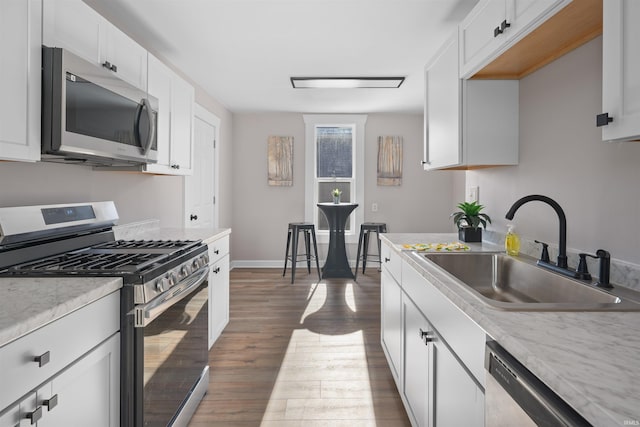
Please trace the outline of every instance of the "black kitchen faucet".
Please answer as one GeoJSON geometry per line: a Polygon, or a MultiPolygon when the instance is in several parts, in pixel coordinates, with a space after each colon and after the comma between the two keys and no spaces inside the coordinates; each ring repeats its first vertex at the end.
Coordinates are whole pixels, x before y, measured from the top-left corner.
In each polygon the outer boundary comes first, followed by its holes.
{"type": "Polygon", "coordinates": [[[550,262],[546,243],[535,240],[543,246],[541,258],[537,262],[538,265],[564,275],[584,280],[591,280],[591,276],[588,272],[586,264],[586,256],[600,259],[600,272],[599,279],[596,285],[600,287],[610,288],[613,287],[609,284],[610,266],[610,253],[600,248],[594,255],[579,253],[580,261],[577,270],[570,269],[567,264],[566,245],[566,217],[564,211],[558,203],[549,197],[541,195],[530,195],[521,198],[514,203],[506,214],[507,219],[512,220],[517,210],[524,204],[531,201],[540,201],[546,203],[552,207],[558,215],[559,223],[559,247],[557,261],[556,265],[550,262]]]}
{"type": "MultiPolygon", "coordinates": [[[[567,276],[576,277],[576,272],[568,268],[566,250],[566,217],[564,211],[558,203],[549,197],[541,195],[530,195],[521,198],[514,203],[506,214],[507,219],[512,220],[517,210],[524,204],[531,201],[540,201],[546,203],[552,207],[558,215],[559,223],[559,250],[556,264],[551,263],[548,258],[542,257],[537,263],[542,267],[547,268],[567,276]]],[[[546,248],[545,243],[542,248],[546,248]]]]}

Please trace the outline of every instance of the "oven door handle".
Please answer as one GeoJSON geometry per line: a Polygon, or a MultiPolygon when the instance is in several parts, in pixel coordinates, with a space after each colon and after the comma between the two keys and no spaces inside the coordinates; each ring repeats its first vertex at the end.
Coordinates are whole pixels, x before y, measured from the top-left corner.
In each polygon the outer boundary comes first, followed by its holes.
{"type": "Polygon", "coordinates": [[[196,271],[185,280],[165,293],[146,304],[135,307],[132,313],[134,314],[134,326],[137,328],[145,327],[170,307],[178,302],[196,290],[208,277],[209,268],[208,265],[196,271]]]}

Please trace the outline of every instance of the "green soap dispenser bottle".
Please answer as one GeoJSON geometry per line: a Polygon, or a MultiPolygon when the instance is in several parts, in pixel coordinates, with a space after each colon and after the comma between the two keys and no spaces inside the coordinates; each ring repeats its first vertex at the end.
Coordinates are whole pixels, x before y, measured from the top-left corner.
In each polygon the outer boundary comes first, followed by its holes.
{"type": "Polygon", "coordinates": [[[511,256],[518,256],[520,249],[520,241],[519,236],[515,232],[514,225],[509,225],[507,233],[505,239],[505,249],[507,254],[511,256]]]}

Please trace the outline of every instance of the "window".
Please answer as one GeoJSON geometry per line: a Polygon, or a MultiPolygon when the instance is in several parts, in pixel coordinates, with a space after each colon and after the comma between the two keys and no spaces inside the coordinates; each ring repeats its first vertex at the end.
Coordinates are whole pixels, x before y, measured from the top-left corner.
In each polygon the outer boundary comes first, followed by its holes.
{"type": "MultiPolygon", "coordinates": [[[[317,206],[319,202],[332,202],[331,190],[338,187],[342,192],[341,201],[363,205],[364,195],[363,169],[364,157],[364,125],[367,117],[363,115],[304,115],[306,127],[306,172],[305,195],[306,202],[305,219],[316,224],[318,239],[322,242],[328,241],[328,222],[317,206]]],[[[357,231],[364,216],[362,208],[354,211],[345,227],[346,241],[356,243],[357,231]]]]}

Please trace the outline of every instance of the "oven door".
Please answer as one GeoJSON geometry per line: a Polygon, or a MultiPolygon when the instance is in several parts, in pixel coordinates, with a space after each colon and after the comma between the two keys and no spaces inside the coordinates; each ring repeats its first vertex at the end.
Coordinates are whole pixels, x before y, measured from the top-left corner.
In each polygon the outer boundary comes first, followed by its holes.
{"type": "Polygon", "coordinates": [[[172,295],[168,297],[162,295],[144,306],[136,308],[136,319],[144,319],[143,326],[136,320],[135,339],[136,350],[135,361],[135,396],[136,426],[153,426],[186,425],[185,416],[188,420],[208,387],[208,286],[207,277],[208,267],[197,271],[186,280],[186,286],[177,286],[169,291],[172,295]]]}

